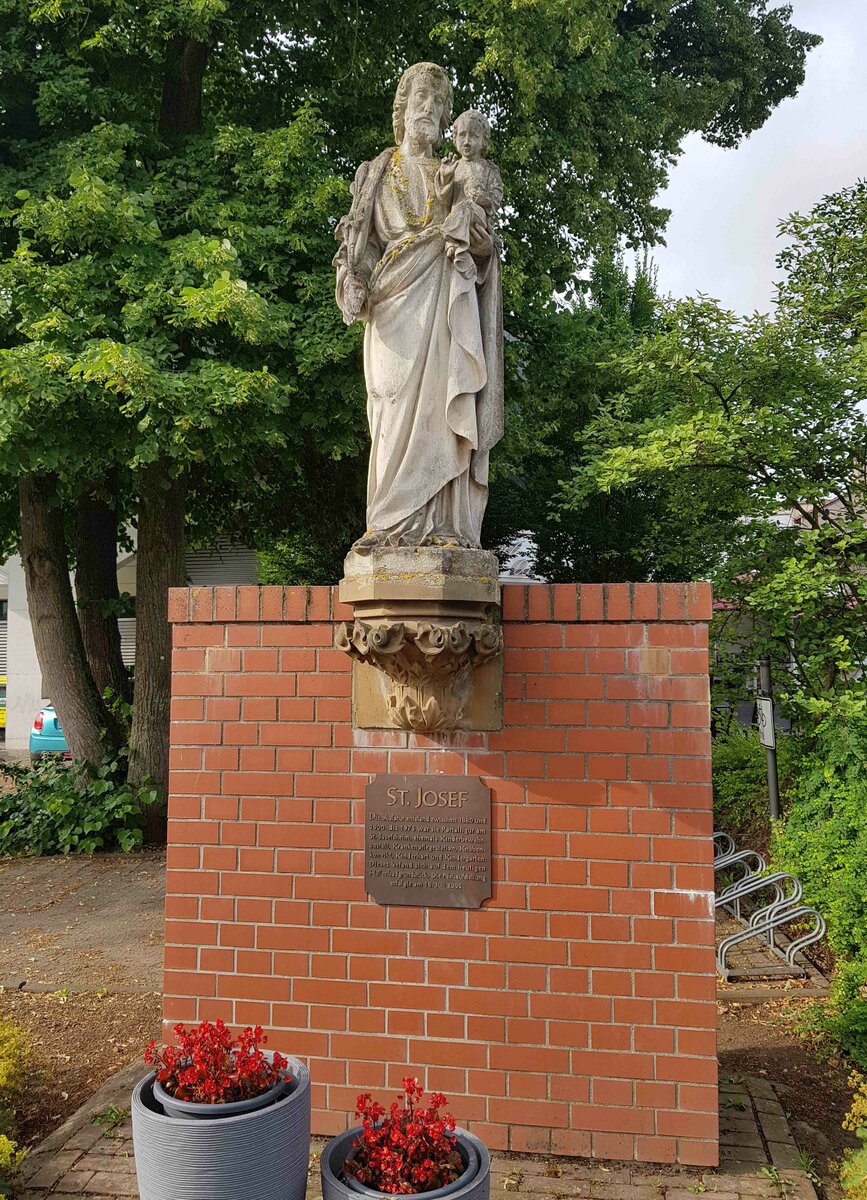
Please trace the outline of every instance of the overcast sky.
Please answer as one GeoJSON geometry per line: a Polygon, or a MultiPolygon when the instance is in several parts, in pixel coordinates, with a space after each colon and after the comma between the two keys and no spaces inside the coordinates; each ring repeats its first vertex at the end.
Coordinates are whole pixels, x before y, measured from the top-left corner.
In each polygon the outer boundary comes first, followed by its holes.
{"type": "Polygon", "coordinates": [[[661,202],[673,211],[666,233],[667,246],[653,249],[661,292],[682,296],[705,292],[738,312],[771,311],[773,304],[778,221],[790,211],[809,209],[820,197],[867,176],[867,0],[793,0],[795,24],[824,38],[823,44],[808,55],[805,83],[797,96],[778,107],[763,127],[733,151],[708,145],[698,137],[689,138],[661,202]]]}

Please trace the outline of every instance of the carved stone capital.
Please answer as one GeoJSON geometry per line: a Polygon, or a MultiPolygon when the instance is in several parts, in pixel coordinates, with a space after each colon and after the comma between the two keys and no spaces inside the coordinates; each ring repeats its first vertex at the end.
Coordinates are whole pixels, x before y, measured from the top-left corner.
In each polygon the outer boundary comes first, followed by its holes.
{"type": "Polygon", "coordinates": [[[464,727],[464,709],[470,694],[474,669],[500,655],[503,645],[502,628],[494,624],[464,621],[444,622],[417,620],[368,622],[357,619],[337,625],[334,644],[356,660],[371,665],[388,677],[390,684],[387,702],[390,719],[394,727],[427,733],[458,730],[464,727]]]}
{"type": "Polygon", "coordinates": [[[337,628],[336,645],[353,657],[353,721],[358,729],[404,729],[427,733],[457,730],[494,730],[502,727],[502,630],[497,623],[500,595],[497,558],[488,551],[438,545],[410,547],[378,547],[363,555],[353,551],[346,558],[339,598],[353,607],[354,619],[337,628]]]}

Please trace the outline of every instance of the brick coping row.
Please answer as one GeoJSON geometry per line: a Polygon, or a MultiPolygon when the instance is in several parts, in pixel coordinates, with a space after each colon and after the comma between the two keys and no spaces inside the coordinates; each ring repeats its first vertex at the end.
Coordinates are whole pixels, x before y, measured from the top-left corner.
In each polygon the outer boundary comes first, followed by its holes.
{"type": "MultiPolygon", "coordinates": [[[[710,621],[712,614],[711,584],[704,582],[690,583],[527,584],[507,583],[502,586],[502,615],[505,623],[561,622],[566,623],[593,623],[642,622],[693,623],[710,621]]],[[[353,615],[352,606],[340,602],[336,586],[286,587],[253,585],[180,588],[169,589],[168,616],[170,624],[251,622],[304,624],[309,622],[349,620],[353,615]]]]}

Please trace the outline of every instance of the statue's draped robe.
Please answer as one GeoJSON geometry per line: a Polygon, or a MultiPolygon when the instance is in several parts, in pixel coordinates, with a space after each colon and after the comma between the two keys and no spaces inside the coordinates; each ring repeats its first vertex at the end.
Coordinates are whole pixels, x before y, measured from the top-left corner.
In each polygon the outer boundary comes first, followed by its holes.
{"type": "Polygon", "coordinates": [[[434,187],[438,158],[410,159],[391,149],[360,169],[355,181],[353,208],[338,234],[346,243],[335,259],[338,270],[337,298],[341,308],[348,271],[369,279],[367,304],[360,315],[367,320],[364,348],[368,417],[372,442],[368,479],[367,528],[381,543],[401,545],[422,544],[438,538],[478,548],[487,494],[489,451],[502,435],[502,322],[498,249],[481,219],[468,230],[468,245],[449,258],[442,225],[448,214],[434,187]]]}

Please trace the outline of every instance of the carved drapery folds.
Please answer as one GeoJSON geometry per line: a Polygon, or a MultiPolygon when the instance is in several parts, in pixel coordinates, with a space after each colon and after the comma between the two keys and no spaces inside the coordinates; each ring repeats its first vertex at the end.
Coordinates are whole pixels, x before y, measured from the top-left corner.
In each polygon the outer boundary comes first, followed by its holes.
{"type": "Polygon", "coordinates": [[[428,733],[458,730],[464,727],[464,709],[471,692],[473,669],[500,655],[503,646],[502,629],[490,623],[409,621],[384,621],[373,624],[357,619],[338,625],[335,637],[335,645],[358,661],[370,664],[389,678],[390,688],[387,703],[391,722],[398,728],[428,733]]]}

